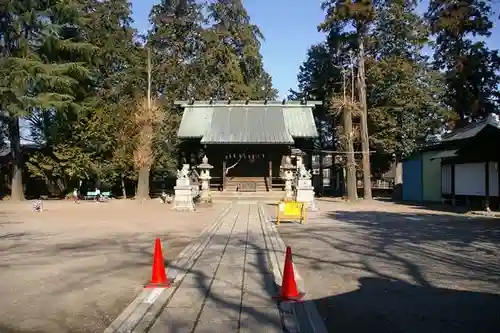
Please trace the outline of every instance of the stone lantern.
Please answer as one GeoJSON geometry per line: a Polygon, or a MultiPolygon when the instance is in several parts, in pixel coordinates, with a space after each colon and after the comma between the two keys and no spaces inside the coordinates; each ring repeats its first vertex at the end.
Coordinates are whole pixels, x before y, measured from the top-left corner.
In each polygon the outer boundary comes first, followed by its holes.
{"type": "Polygon", "coordinates": [[[285,200],[293,200],[293,191],[292,182],[295,180],[294,171],[296,167],[292,164],[291,159],[288,155],[285,159],[285,163],[281,166],[282,172],[282,178],[285,182],[285,200]]]}
{"type": "Polygon", "coordinates": [[[201,189],[200,202],[207,203],[211,203],[212,201],[210,189],[210,181],[211,177],[210,174],[210,170],[214,167],[208,163],[208,157],[205,155],[202,160],[202,164],[198,165],[198,169],[200,169],[201,189]]]}

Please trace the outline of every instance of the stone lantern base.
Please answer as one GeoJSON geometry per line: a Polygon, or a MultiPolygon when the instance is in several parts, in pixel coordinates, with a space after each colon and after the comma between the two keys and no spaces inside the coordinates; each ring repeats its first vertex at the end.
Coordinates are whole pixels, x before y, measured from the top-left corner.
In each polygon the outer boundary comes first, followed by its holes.
{"type": "Polygon", "coordinates": [[[175,194],[173,202],[173,210],[180,211],[194,211],[195,209],[193,198],[192,188],[190,184],[189,179],[178,179],[175,187],[174,188],[175,194]]]}

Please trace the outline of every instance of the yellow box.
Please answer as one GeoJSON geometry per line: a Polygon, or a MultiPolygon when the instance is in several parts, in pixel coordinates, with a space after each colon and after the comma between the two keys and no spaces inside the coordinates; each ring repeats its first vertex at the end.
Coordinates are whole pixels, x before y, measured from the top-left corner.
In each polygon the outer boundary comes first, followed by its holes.
{"type": "Polygon", "coordinates": [[[278,226],[281,220],[299,220],[300,223],[303,224],[305,223],[306,215],[306,207],[304,203],[295,201],[282,201],[278,203],[277,214],[277,220],[276,222],[278,226]]]}

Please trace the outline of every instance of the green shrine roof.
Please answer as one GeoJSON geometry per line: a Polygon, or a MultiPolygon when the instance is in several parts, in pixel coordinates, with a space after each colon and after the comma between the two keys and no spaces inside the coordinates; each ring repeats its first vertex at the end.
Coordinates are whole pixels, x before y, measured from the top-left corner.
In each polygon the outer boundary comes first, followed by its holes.
{"type": "Polygon", "coordinates": [[[209,127],[202,138],[200,143],[213,144],[221,143],[234,144],[242,143],[253,144],[263,144],[267,143],[286,144],[293,144],[294,140],[287,130],[282,112],[273,108],[267,108],[263,107],[253,108],[241,106],[229,107],[231,108],[215,106],[212,115],[212,119],[209,127]]]}
{"type": "Polygon", "coordinates": [[[311,109],[320,102],[295,103],[291,102],[252,102],[236,101],[230,103],[226,101],[216,102],[189,102],[175,102],[185,108],[178,133],[178,138],[200,138],[202,143],[209,144],[292,144],[295,138],[316,138],[318,134],[311,109]]]}

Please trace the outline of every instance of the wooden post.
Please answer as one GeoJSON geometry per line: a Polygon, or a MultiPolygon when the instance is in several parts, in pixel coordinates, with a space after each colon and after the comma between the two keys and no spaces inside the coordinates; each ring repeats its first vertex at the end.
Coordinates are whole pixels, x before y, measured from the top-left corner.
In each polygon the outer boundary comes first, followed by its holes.
{"type": "Polygon", "coordinates": [[[223,160],[222,165],[222,182],[223,192],[226,188],[226,166],[227,168],[226,162],[227,164],[226,160],[223,160]]]}
{"type": "Polygon", "coordinates": [[[452,205],[455,206],[456,204],[455,187],[455,163],[452,163],[451,166],[451,183],[452,201],[452,205]]]}
{"type": "Polygon", "coordinates": [[[489,181],[490,177],[489,172],[489,161],[485,162],[485,177],[484,182],[485,180],[485,198],[484,209],[487,211],[489,211],[490,190],[489,185],[489,181]]]}
{"type": "Polygon", "coordinates": [[[268,163],[269,173],[268,190],[271,191],[272,191],[272,159],[272,155],[271,155],[267,157],[269,158],[268,163]]]}
{"type": "Polygon", "coordinates": [[[496,202],[497,207],[496,207],[498,210],[499,206],[498,208],[499,203],[498,200],[500,197],[500,160],[497,160],[497,165],[496,169],[497,177],[497,185],[498,183],[497,192],[497,204],[496,202]]]}

